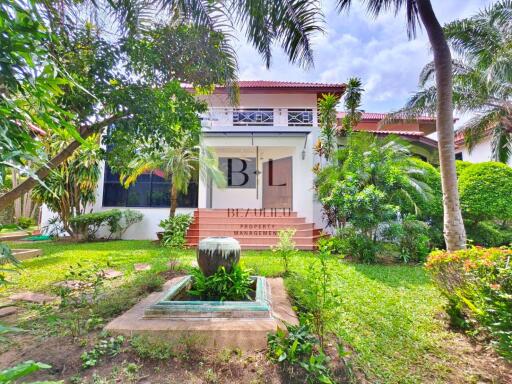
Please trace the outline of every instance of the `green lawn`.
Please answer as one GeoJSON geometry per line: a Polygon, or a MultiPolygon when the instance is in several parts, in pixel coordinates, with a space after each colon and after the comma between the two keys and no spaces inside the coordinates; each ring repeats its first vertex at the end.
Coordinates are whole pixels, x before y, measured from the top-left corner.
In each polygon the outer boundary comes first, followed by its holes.
{"type": "MultiPolygon", "coordinates": [[[[353,264],[333,258],[330,262],[336,277],[334,285],[339,294],[339,302],[336,309],[336,317],[329,325],[330,330],[340,336],[355,351],[352,362],[372,383],[392,383],[447,382],[458,357],[448,355],[446,346],[453,342],[454,338],[438,315],[442,313],[443,299],[431,283],[421,267],[395,265],[391,266],[353,264]]],[[[52,283],[63,279],[69,267],[78,263],[84,266],[110,266],[124,272],[129,277],[133,272],[133,263],[149,262],[158,269],[163,269],[170,257],[176,257],[187,263],[194,261],[194,250],[171,251],[148,241],[113,241],[85,244],[46,243],[36,244],[44,251],[44,256],[23,262],[24,266],[21,274],[10,277],[16,284],[0,292],[0,296],[11,290],[50,291],[52,283]]],[[[256,272],[265,275],[276,275],[282,272],[280,260],[270,252],[245,251],[242,257],[242,263],[256,272]]],[[[303,274],[315,257],[314,253],[302,252],[292,260],[291,270],[303,274]]]]}

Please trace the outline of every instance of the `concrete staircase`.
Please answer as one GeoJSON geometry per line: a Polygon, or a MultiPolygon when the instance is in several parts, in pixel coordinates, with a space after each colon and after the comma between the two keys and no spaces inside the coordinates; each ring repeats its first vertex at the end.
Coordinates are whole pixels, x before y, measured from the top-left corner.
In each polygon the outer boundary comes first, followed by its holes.
{"type": "Polygon", "coordinates": [[[298,249],[309,250],[314,250],[318,239],[322,236],[320,229],[316,229],[312,223],[307,223],[305,218],[298,217],[296,212],[280,209],[196,209],[194,213],[194,220],[188,230],[186,238],[188,246],[195,247],[201,239],[214,236],[227,236],[236,238],[240,243],[243,249],[269,249],[271,245],[276,245],[278,240],[277,231],[281,229],[292,228],[296,229],[294,240],[298,249]]]}

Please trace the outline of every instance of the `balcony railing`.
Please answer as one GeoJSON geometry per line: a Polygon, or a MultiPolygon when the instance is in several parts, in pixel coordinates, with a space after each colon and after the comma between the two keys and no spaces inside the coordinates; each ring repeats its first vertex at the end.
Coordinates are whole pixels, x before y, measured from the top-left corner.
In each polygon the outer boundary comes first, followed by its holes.
{"type": "Polygon", "coordinates": [[[288,126],[313,126],[313,109],[288,109],[288,126]]]}
{"type": "Polygon", "coordinates": [[[289,108],[285,107],[263,108],[242,108],[220,107],[211,107],[208,111],[201,116],[203,124],[203,127],[207,128],[236,126],[241,127],[246,126],[299,127],[312,127],[316,125],[317,108],[289,108]]]}
{"type": "Polygon", "coordinates": [[[267,109],[234,109],[232,119],[233,125],[239,126],[250,125],[274,125],[274,110],[269,108],[267,109]]]}

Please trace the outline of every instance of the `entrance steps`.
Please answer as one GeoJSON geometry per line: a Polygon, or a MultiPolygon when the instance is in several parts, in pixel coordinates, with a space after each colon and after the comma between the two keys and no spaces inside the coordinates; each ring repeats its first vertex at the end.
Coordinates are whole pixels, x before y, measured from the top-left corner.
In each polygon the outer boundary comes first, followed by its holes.
{"type": "Polygon", "coordinates": [[[298,216],[296,212],[282,209],[235,209],[196,209],[194,213],[194,220],[189,229],[186,236],[187,245],[193,247],[197,246],[198,242],[206,237],[221,236],[234,237],[240,242],[242,249],[268,249],[272,246],[277,244],[278,240],[277,232],[282,229],[291,228],[297,230],[294,239],[297,249],[308,250],[316,250],[316,243],[322,235],[321,229],[314,228],[314,224],[306,222],[305,218],[298,216]]]}

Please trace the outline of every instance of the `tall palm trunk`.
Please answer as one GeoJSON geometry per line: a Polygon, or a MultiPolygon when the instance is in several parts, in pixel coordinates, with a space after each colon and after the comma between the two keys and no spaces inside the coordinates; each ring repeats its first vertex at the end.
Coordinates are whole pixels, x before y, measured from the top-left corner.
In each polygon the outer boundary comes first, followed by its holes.
{"type": "Polygon", "coordinates": [[[170,208],[169,217],[172,218],[176,215],[175,214],[177,206],[178,195],[178,191],[171,177],[170,180],[171,180],[170,195],[170,208]]]}
{"type": "Polygon", "coordinates": [[[452,82],[452,70],[451,53],[441,26],[436,17],[429,0],[416,0],[419,15],[426,30],[433,52],[436,77],[437,95],[437,129],[443,197],[444,217],[444,234],[447,250],[452,251],[466,248],[466,235],[460,207],[455,164],[454,132],[453,125],[452,82]]]}

